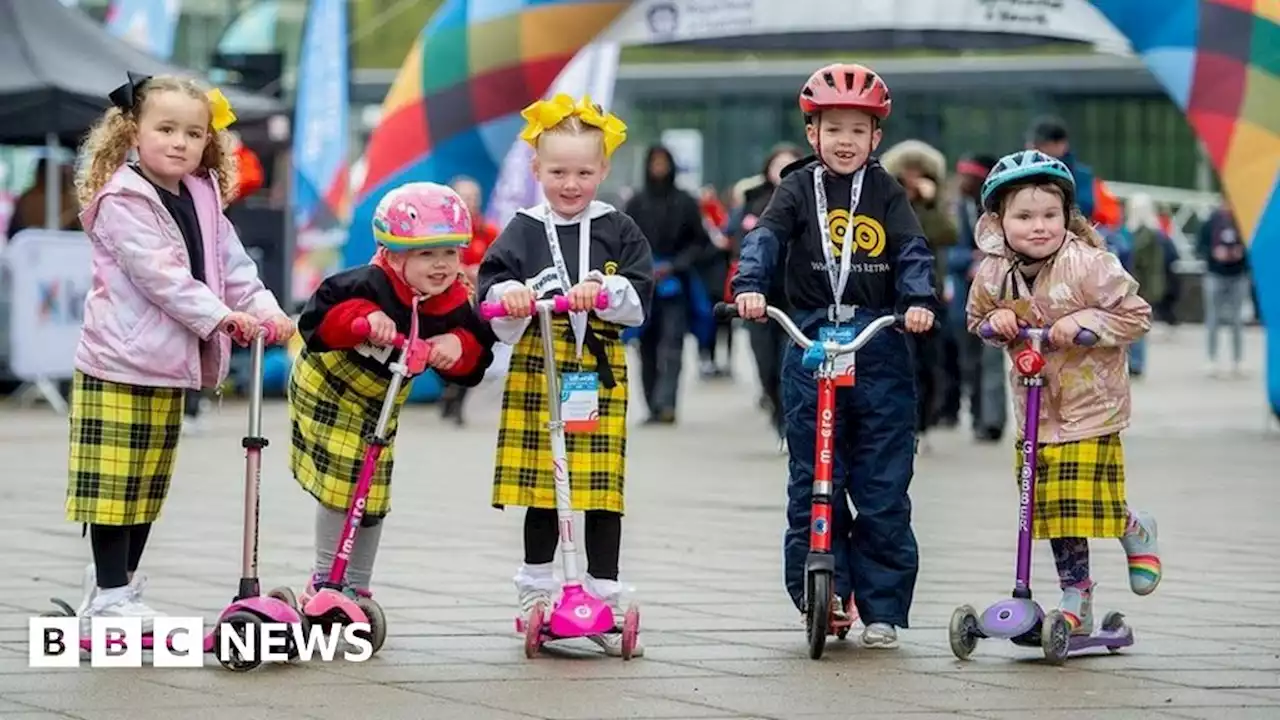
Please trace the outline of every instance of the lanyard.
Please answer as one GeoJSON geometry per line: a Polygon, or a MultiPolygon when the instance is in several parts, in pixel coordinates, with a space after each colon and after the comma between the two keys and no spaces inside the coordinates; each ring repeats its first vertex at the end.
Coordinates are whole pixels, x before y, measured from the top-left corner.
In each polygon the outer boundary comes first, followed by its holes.
{"type": "MultiPolygon", "coordinates": [[[[544,226],[550,252],[563,293],[567,296],[572,286],[553,219],[553,211],[548,204],[544,216],[544,226]]],[[[588,207],[579,223],[578,270],[579,278],[585,277],[589,272],[590,216],[588,207]]],[[[584,340],[589,315],[585,312],[572,312],[569,317],[575,338],[577,359],[581,361],[584,340]]]]}
{"type": "Polygon", "coordinates": [[[850,273],[854,242],[854,231],[853,218],[859,203],[865,171],[865,166],[857,171],[851,180],[851,196],[849,208],[850,220],[843,239],[841,258],[837,273],[828,218],[828,207],[824,182],[825,168],[818,166],[814,172],[814,188],[818,222],[825,264],[834,299],[834,316],[837,323],[840,317],[842,298],[850,273]]]}

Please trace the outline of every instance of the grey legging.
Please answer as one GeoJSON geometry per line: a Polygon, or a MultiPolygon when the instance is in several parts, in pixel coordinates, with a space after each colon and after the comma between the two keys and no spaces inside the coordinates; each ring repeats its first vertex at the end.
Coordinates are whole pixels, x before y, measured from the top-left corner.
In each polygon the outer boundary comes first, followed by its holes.
{"type": "MultiPolygon", "coordinates": [[[[334,511],[317,503],[315,527],[315,540],[316,558],[313,572],[318,580],[323,581],[329,573],[346,520],[346,511],[334,511]]],[[[346,570],[346,582],[350,587],[367,590],[370,586],[372,572],[383,526],[382,521],[372,526],[361,525],[346,570]]]]}

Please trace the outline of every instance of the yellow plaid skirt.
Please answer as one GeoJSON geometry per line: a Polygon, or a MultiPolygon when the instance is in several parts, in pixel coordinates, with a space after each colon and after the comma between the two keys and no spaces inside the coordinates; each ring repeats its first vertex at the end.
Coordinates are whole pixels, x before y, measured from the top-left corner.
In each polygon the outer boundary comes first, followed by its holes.
{"type": "MultiPolygon", "coordinates": [[[[1039,449],[1036,474],[1033,532],[1034,539],[1075,537],[1086,538],[1115,538],[1123,535],[1128,520],[1123,449],[1118,433],[1061,444],[1042,444],[1039,449]]],[[[1016,448],[1015,479],[1020,476],[1023,454],[1020,440],[1016,448]]]]}
{"type": "MultiPolygon", "coordinates": [[[[503,397],[497,448],[492,502],[495,507],[515,506],[555,509],[555,495],[548,425],[549,415],[540,326],[536,320],[513,349],[503,397]]],[[[566,440],[572,504],[575,511],[600,510],[624,513],[624,485],[626,466],[626,426],[628,394],[626,351],[614,328],[591,317],[592,330],[601,338],[616,384],[612,389],[599,385],[599,424],[593,433],[567,433],[566,440]]],[[[598,372],[594,356],[585,348],[580,364],[577,358],[576,345],[567,319],[555,319],[555,356],[559,372],[598,372]]]]}
{"type": "Polygon", "coordinates": [[[119,526],[154,522],[158,517],[168,493],[182,424],[184,393],[182,389],[135,386],[102,380],[75,371],[70,409],[69,481],[65,508],[68,520],[79,523],[119,526]]]}
{"type": "MultiPolygon", "coordinates": [[[[290,469],[299,485],[326,507],[344,513],[350,506],[367,447],[366,439],[373,434],[390,381],[352,361],[346,352],[311,353],[303,350],[293,365],[287,393],[292,430],[290,469]]],[[[394,441],[400,411],[409,393],[411,382],[402,385],[388,424],[388,444],[381,452],[367,501],[365,514],[372,517],[386,516],[390,509],[390,482],[394,461],[394,441]]]]}

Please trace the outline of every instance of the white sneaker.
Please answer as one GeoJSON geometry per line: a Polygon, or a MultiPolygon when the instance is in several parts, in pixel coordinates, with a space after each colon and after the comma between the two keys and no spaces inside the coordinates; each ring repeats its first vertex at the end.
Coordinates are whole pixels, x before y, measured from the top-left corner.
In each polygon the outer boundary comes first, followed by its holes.
{"type": "Polygon", "coordinates": [[[871,623],[864,630],[861,636],[862,644],[870,648],[882,648],[889,649],[897,647],[897,637],[896,628],[886,623],[871,623]]]}
{"type": "MultiPolygon", "coordinates": [[[[620,657],[622,653],[622,637],[621,630],[625,622],[627,602],[624,598],[624,587],[616,580],[599,580],[587,575],[585,585],[587,590],[606,602],[611,607],[617,632],[589,637],[595,643],[610,657],[620,657]]],[[[644,657],[644,648],[638,635],[631,657],[644,657]]]]}
{"type": "MultiPolygon", "coordinates": [[[[77,616],[83,616],[97,597],[100,591],[96,582],[96,566],[90,562],[86,567],[82,578],[83,598],[76,611],[77,616]]],[[[135,572],[133,577],[128,586],[132,598],[140,601],[147,582],[147,576],[140,572],[135,572]]]]}
{"type": "Polygon", "coordinates": [[[108,590],[99,590],[95,599],[81,618],[81,631],[85,636],[89,636],[92,623],[91,618],[96,617],[141,618],[142,633],[149,633],[153,632],[153,618],[163,615],[139,600],[133,594],[132,589],[127,586],[123,588],[115,588],[108,590]]]}
{"type": "Polygon", "coordinates": [[[513,579],[517,590],[521,616],[527,618],[536,605],[540,602],[544,604],[544,610],[549,611],[552,606],[555,587],[555,579],[552,564],[548,564],[534,566],[522,565],[513,579]]]}

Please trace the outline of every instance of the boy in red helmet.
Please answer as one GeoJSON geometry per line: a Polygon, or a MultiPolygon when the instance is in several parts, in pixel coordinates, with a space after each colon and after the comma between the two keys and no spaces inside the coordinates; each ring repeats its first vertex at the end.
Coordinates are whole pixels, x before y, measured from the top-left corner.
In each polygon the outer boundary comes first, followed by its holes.
{"type": "MultiPolygon", "coordinates": [[[[809,335],[847,342],[877,316],[904,311],[906,331],[920,334],[933,328],[936,298],[933,255],[902,187],[871,156],[881,140],[880,124],[891,112],[890,90],[878,75],[862,65],[836,64],[819,69],[806,82],[799,97],[808,139],[816,154],[788,166],[766,210],[742,242],[739,267],[731,288],[741,317],[762,320],[775,266],[782,262],[792,319],[809,335]]],[[[910,485],[915,451],[916,390],[907,338],[899,332],[883,332],[857,353],[857,385],[837,390],[837,429],[833,477],[835,581],[841,613],[848,615],[850,596],[866,626],[861,639],[868,647],[894,647],[898,628],[906,628],[918,570],[918,550],[911,523],[910,485]],[[854,520],[843,499],[847,492],[858,512],[854,520]]],[[[790,448],[788,524],[784,547],[786,587],[797,607],[802,609],[813,478],[817,391],[812,372],[802,369],[802,350],[790,343],[785,354],[782,384],[787,441],[790,448]]]]}

